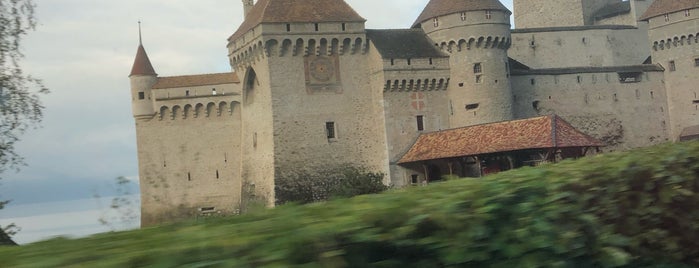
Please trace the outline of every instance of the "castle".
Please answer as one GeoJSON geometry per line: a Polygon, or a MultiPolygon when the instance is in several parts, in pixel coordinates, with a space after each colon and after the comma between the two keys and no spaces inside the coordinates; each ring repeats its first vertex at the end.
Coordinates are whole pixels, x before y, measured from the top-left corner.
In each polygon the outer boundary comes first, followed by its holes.
{"type": "Polygon", "coordinates": [[[514,0],[515,30],[510,25],[511,12],[497,0],[430,0],[410,29],[365,30],[365,20],[342,0],[243,0],[245,20],[227,41],[232,73],[158,77],[142,45],[138,49],[130,76],[133,113],[136,123],[143,226],[174,218],[209,213],[235,213],[253,203],[275,205],[275,180],[306,172],[316,172],[344,166],[354,166],[388,174],[386,182],[399,187],[426,179],[431,174],[426,165],[404,165],[401,159],[414,146],[430,146],[416,140],[423,134],[451,130],[555,114],[552,125],[562,118],[578,131],[605,142],[605,150],[621,150],[699,136],[699,99],[696,87],[699,83],[699,0],[514,0]]]}

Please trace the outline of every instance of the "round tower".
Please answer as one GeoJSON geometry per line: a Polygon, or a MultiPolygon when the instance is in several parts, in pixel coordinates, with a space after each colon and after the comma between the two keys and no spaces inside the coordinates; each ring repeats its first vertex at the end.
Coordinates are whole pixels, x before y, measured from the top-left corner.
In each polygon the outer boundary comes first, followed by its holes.
{"type": "Polygon", "coordinates": [[[450,55],[451,76],[448,91],[451,113],[450,121],[451,127],[458,127],[509,120],[513,119],[512,107],[513,103],[509,75],[509,64],[507,50],[511,44],[510,33],[510,11],[497,0],[431,0],[413,25],[413,28],[422,28],[434,44],[450,55]]]}
{"type": "Polygon", "coordinates": [[[697,44],[699,33],[699,1],[655,0],[640,20],[648,22],[652,61],[663,66],[665,70],[665,86],[667,98],[669,123],[662,122],[662,127],[667,127],[669,133],[673,140],[681,139],[683,131],[699,125],[699,91],[696,87],[699,82],[698,72],[699,68],[699,44],[697,44]]]}
{"type": "Polygon", "coordinates": [[[130,80],[132,101],[132,113],[135,118],[153,116],[155,112],[153,105],[153,101],[151,91],[152,87],[158,80],[157,75],[148,57],[140,37],[140,28],[139,31],[139,44],[133,66],[129,76],[130,80]]]}

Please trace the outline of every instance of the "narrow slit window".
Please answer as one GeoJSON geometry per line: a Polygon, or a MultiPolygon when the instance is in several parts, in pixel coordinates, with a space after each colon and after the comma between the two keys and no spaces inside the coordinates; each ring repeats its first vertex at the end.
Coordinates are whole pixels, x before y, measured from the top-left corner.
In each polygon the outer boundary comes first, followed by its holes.
{"type": "Polygon", "coordinates": [[[676,71],[676,66],[675,61],[670,61],[669,64],[669,71],[672,72],[676,71]]]}
{"type": "Polygon", "coordinates": [[[334,139],[337,137],[336,134],[335,122],[326,122],[326,134],[328,139],[334,139]]]}
{"type": "Polygon", "coordinates": [[[286,31],[289,32],[291,31],[291,24],[286,24],[286,31]]]}
{"type": "Polygon", "coordinates": [[[341,28],[342,26],[342,31],[346,31],[346,23],[342,23],[341,28]]]}
{"type": "Polygon", "coordinates": [[[191,176],[191,172],[188,172],[188,176],[187,174],[188,178],[188,181],[191,181],[192,180],[191,176]]]}
{"type": "Polygon", "coordinates": [[[317,23],[314,24],[315,28],[315,31],[319,31],[319,24],[317,23]]]}
{"type": "Polygon", "coordinates": [[[670,18],[669,20],[669,14],[665,14],[664,17],[665,22],[669,22],[670,18]]]}
{"type": "Polygon", "coordinates": [[[466,21],[467,16],[466,12],[461,12],[461,21],[466,21]]]}
{"type": "Polygon", "coordinates": [[[220,177],[219,171],[217,169],[216,171],[216,178],[219,179],[220,177]]]}
{"type": "Polygon", "coordinates": [[[424,116],[420,115],[418,115],[417,117],[416,115],[417,126],[417,130],[420,131],[424,131],[424,116]]]}
{"type": "Polygon", "coordinates": [[[688,9],[686,10],[685,11],[685,16],[687,17],[691,16],[690,10],[688,9]]]}

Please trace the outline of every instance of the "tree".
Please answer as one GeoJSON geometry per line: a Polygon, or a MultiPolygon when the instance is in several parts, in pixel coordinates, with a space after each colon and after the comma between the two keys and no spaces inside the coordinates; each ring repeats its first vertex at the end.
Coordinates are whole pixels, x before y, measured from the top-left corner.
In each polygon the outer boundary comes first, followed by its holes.
{"type": "MultiPolygon", "coordinates": [[[[32,0],[0,0],[0,175],[9,169],[18,170],[24,163],[22,157],[15,152],[15,145],[21,135],[28,129],[37,125],[43,117],[43,107],[39,98],[40,94],[49,93],[47,89],[40,80],[24,73],[21,68],[20,61],[24,56],[20,49],[22,39],[30,31],[35,29],[36,24],[35,13],[35,5],[32,0]]],[[[15,231],[0,227],[0,240],[10,239],[6,234],[11,234],[15,231]]],[[[0,204],[0,210],[8,202],[3,200],[0,204]]]]}
{"type": "Polygon", "coordinates": [[[35,13],[35,5],[32,0],[0,0],[0,136],[0,174],[10,169],[18,170],[20,166],[24,164],[22,157],[15,152],[15,145],[23,133],[40,122],[43,116],[43,107],[39,98],[40,94],[49,93],[47,89],[40,80],[24,73],[20,65],[20,61],[24,56],[20,49],[20,45],[23,38],[29,31],[34,30],[36,24],[35,13]]]}

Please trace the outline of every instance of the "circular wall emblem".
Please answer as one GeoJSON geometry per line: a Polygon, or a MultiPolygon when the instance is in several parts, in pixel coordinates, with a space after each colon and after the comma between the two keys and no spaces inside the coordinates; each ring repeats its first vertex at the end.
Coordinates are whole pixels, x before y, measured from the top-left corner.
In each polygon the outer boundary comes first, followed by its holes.
{"type": "Polygon", "coordinates": [[[330,80],[333,76],[335,72],[333,62],[329,59],[325,57],[318,57],[310,62],[310,72],[312,77],[317,80],[322,82],[326,82],[330,80]]]}

